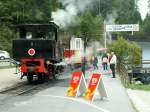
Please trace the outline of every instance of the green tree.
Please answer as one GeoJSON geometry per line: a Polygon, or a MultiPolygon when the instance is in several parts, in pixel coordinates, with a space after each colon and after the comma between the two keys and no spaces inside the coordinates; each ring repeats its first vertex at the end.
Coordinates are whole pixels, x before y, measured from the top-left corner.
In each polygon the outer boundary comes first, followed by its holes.
{"type": "Polygon", "coordinates": [[[109,44],[108,48],[110,53],[111,51],[115,52],[115,53],[117,57],[117,67],[120,68],[120,66],[126,62],[130,62],[128,63],[132,64],[130,65],[134,67],[139,65],[141,62],[141,49],[136,43],[132,43],[131,41],[131,43],[121,37],[120,39],[119,37],[117,41],[114,41],[110,44],[109,44]]]}
{"type": "Polygon", "coordinates": [[[6,21],[9,20],[14,21],[12,22],[25,21],[40,21],[38,20],[49,21],[51,18],[51,13],[54,9],[55,11],[59,5],[58,0],[25,0],[21,1],[17,0],[2,0],[0,3],[0,17],[1,21],[2,19],[6,21]]]}
{"type": "Polygon", "coordinates": [[[1,49],[5,49],[10,51],[11,49],[11,43],[12,39],[16,36],[12,36],[14,35],[13,29],[12,27],[14,23],[16,23],[24,21],[50,21],[51,19],[51,13],[54,9],[55,11],[59,5],[58,0],[22,0],[1,0],[0,3],[0,41],[1,39],[0,44],[1,49]]]}
{"type": "Polygon", "coordinates": [[[116,22],[122,24],[132,24],[141,23],[142,19],[141,21],[141,16],[139,10],[138,12],[138,7],[135,0],[125,0],[127,1],[122,0],[120,5],[118,5],[120,6],[116,8],[118,8],[117,13],[118,15],[116,19],[116,22]]]}
{"type": "Polygon", "coordinates": [[[78,16],[76,20],[78,20],[79,24],[72,26],[71,25],[68,29],[70,30],[70,33],[74,34],[88,40],[100,40],[101,36],[102,38],[103,27],[103,23],[102,19],[99,15],[95,16],[92,15],[90,11],[86,11],[86,12],[79,16],[78,16]]]}
{"type": "Polygon", "coordinates": [[[141,64],[141,59],[142,59],[141,55],[142,53],[141,49],[137,43],[133,42],[129,43],[131,44],[128,44],[129,49],[128,54],[129,54],[128,61],[129,62],[131,63],[132,67],[136,67],[137,66],[140,64],[141,64]]]}
{"type": "Polygon", "coordinates": [[[96,15],[100,13],[102,15],[103,19],[110,21],[112,21],[113,18],[114,20],[113,22],[121,24],[130,24],[139,23],[141,22],[141,18],[140,14],[138,10],[137,1],[139,0],[96,0],[94,4],[93,3],[93,8],[91,8],[93,14],[96,15]]]}
{"type": "Polygon", "coordinates": [[[2,25],[1,24],[0,31],[0,49],[6,50],[10,52],[11,52],[11,48],[12,44],[11,45],[13,37],[16,37],[13,35],[15,35],[13,31],[14,30],[11,30],[8,26],[2,25]]]}
{"type": "Polygon", "coordinates": [[[147,15],[143,23],[143,27],[145,34],[145,35],[150,37],[149,34],[150,36],[150,14],[147,14],[147,15]]]}

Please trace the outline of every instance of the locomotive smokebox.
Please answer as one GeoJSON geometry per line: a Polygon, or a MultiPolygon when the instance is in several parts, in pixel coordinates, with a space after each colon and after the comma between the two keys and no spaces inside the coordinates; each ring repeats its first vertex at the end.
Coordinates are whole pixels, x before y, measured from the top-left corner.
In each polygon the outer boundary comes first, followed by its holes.
{"type": "MultiPolygon", "coordinates": [[[[12,46],[13,54],[13,58],[16,60],[20,61],[20,59],[25,58],[44,58],[42,57],[47,58],[54,58],[55,56],[55,48],[56,42],[53,40],[45,39],[41,40],[43,39],[28,39],[30,40],[24,39],[16,39],[18,40],[13,40],[13,48],[12,46]],[[29,49],[30,50],[33,49],[35,50],[34,53],[35,51],[34,55],[32,55],[29,53],[29,49]]],[[[31,52],[33,52],[32,50],[31,52]]]]}

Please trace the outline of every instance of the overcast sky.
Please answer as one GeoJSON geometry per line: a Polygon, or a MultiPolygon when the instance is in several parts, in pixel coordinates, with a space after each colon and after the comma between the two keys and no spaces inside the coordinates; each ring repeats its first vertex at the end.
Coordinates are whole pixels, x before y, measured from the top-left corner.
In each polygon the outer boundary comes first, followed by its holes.
{"type": "Polygon", "coordinates": [[[145,18],[148,10],[148,2],[147,4],[148,0],[139,0],[138,7],[139,5],[140,12],[143,20],[145,18]]]}

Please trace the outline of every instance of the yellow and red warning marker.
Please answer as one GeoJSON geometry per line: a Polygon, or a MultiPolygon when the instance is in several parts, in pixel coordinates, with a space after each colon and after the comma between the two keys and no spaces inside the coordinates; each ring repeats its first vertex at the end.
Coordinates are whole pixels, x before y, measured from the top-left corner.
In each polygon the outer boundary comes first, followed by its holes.
{"type": "Polygon", "coordinates": [[[93,73],[88,85],[88,87],[85,92],[85,96],[84,94],[85,99],[92,101],[93,101],[95,93],[97,90],[98,88],[98,92],[99,92],[101,97],[107,97],[107,94],[105,89],[104,86],[102,79],[102,75],[99,73],[93,73]]]}
{"type": "Polygon", "coordinates": [[[86,91],[86,86],[84,76],[82,72],[81,71],[77,71],[72,73],[72,78],[70,82],[70,87],[69,85],[68,90],[66,96],[71,96],[76,97],[79,91],[80,91],[81,94],[85,93],[84,92],[85,89],[86,91]]]}

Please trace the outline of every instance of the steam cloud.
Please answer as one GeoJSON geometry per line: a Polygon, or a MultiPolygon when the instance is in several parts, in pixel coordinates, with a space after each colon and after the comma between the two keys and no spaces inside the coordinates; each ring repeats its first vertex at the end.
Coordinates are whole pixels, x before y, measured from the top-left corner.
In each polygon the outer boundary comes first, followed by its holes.
{"type": "Polygon", "coordinates": [[[85,9],[93,0],[59,0],[65,8],[66,9],[59,9],[55,12],[52,12],[52,15],[53,21],[61,27],[66,27],[73,24],[77,24],[77,21],[75,19],[76,15],[80,12],[83,12],[85,9]]]}
{"type": "Polygon", "coordinates": [[[107,16],[105,20],[106,23],[104,24],[115,24],[115,21],[118,16],[116,11],[114,10],[111,12],[113,13],[107,14],[107,16]]]}

